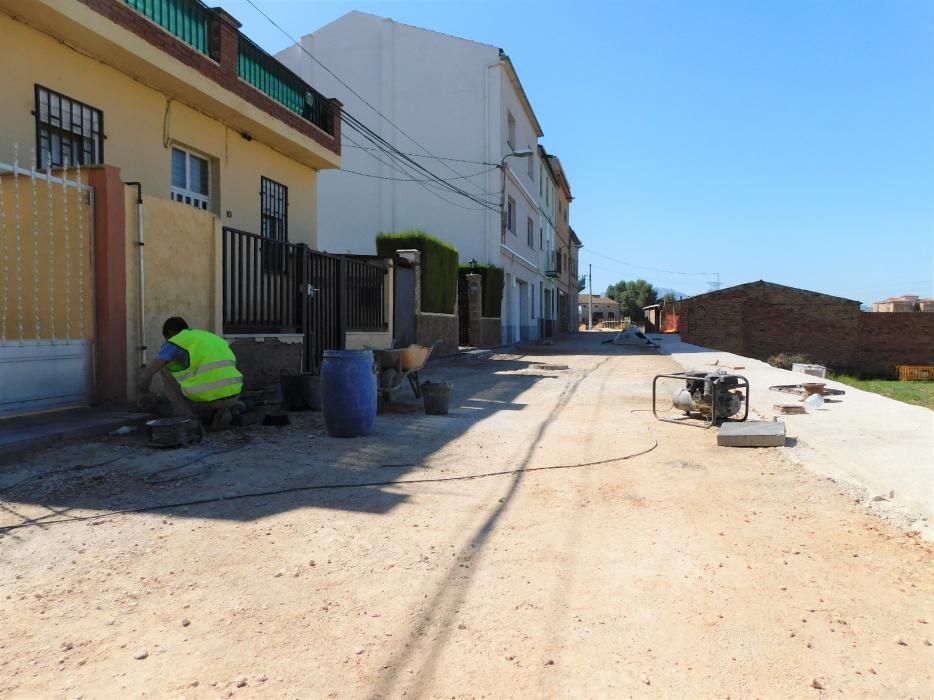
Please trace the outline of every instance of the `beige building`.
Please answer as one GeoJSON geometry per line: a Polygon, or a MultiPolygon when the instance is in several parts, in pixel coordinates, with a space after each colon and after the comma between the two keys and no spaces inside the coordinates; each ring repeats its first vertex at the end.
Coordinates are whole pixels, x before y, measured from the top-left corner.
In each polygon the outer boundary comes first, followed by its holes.
{"type": "Polygon", "coordinates": [[[578,264],[579,250],[582,246],[581,242],[570,226],[570,207],[573,197],[567,176],[558,157],[550,154],[548,161],[555,178],[557,186],[555,192],[556,205],[555,218],[556,245],[554,269],[549,276],[554,276],[557,289],[557,308],[558,328],[561,333],[577,330],[579,319],[584,320],[583,316],[577,317],[578,302],[577,297],[580,290],[578,264]]]}
{"type": "Polygon", "coordinates": [[[889,298],[873,304],[873,312],[889,313],[904,312],[930,312],[934,311],[934,300],[930,299],[922,299],[915,295],[901,295],[903,296],[889,298]]]}
{"type": "Polygon", "coordinates": [[[0,124],[0,256],[21,274],[5,275],[0,290],[0,415],[99,401],[131,399],[137,369],[161,344],[161,323],[166,315],[182,314],[194,325],[223,333],[226,309],[239,300],[241,316],[259,316],[275,305],[281,316],[293,302],[290,288],[251,289],[233,300],[230,257],[238,253],[246,279],[254,268],[284,276],[288,271],[287,243],[317,244],[317,172],[341,166],[341,103],[321,95],[241,34],[238,22],[221,9],[210,9],[195,0],[155,3],[138,0],[0,0],[0,34],[8,60],[3,71],[0,124]]]}
{"type": "Polygon", "coordinates": [[[596,295],[581,293],[578,298],[579,300],[579,308],[578,310],[581,324],[585,326],[591,327],[603,321],[620,321],[622,318],[619,303],[612,299],[596,295]],[[588,325],[588,319],[592,320],[588,325]]]}

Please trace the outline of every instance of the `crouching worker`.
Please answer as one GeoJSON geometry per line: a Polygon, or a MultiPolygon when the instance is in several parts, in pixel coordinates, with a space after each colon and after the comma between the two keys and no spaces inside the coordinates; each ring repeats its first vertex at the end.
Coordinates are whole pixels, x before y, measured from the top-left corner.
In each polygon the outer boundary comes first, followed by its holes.
{"type": "Polygon", "coordinates": [[[171,404],[174,415],[190,417],[207,416],[213,412],[210,428],[217,430],[229,427],[232,417],[230,409],[237,404],[243,385],[242,374],[237,370],[235,355],[223,338],[207,331],[189,328],[187,322],[178,316],[165,321],[163,328],[165,342],[154,361],[142,371],[138,383],[139,390],[144,393],[148,392],[154,375],[160,373],[167,398],[171,404]]]}

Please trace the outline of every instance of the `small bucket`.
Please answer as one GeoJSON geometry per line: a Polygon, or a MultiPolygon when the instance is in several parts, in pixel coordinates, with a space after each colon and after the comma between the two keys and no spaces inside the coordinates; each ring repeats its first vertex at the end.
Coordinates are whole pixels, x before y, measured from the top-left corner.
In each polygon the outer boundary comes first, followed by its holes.
{"type": "Polygon", "coordinates": [[[444,415],[449,413],[449,404],[451,395],[453,388],[453,384],[445,382],[434,383],[432,382],[426,382],[421,385],[421,389],[425,413],[429,415],[444,415]]]}

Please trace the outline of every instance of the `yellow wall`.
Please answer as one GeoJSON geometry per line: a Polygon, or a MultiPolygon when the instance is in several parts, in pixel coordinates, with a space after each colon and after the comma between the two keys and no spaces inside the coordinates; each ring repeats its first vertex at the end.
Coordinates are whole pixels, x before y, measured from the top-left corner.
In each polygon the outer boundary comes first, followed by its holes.
{"type": "MultiPolygon", "coordinates": [[[[161,198],[144,196],[143,206],[145,294],[145,343],[148,348],[148,361],[152,362],[164,341],[161,332],[162,325],[169,316],[181,316],[193,327],[221,333],[221,221],[214,215],[161,198]]],[[[136,190],[127,186],[125,193],[127,248],[127,312],[128,394],[134,398],[140,363],[138,334],[139,328],[139,257],[136,190]]]]}
{"type": "Polygon", "coordinates": [[[177,143],[212,159],[212,207],[224,225],[259,234],[260,223],[260,179],[263,175],[289,187],[289,241],[316,245],[317,172],[255,140],[247,141],[236,131],[179,101],[169,101],[164,95],[112,67],[84,55],[1,13],[0,24],[4,55],[17,57],[15,62],[8,62],[2,74],[3,89],[0,109],[0,161],[11,163],[14,144],[19,144],[22,161],[29,163],[31,149],[36,146],[36,124],[33,116],[35,83],[104,111],[104,162],[121,168],[124,181],[141,181],[144,194],[169,199],[171,184],[171,145],[177,143]]]}
{"type": "MultiPolygon", "coordinates": [[[[92,338],[94,325],[91,244],[93,234],[90,200],[87,192],[27,176],[0,175],[0,336],[16,341],[84,339],[92,338]]],[[[74,180],[79,176],[71,170],[67,178],[74,180]]],[[[53,177],[62,174],[53,170],[53,177]]]]}

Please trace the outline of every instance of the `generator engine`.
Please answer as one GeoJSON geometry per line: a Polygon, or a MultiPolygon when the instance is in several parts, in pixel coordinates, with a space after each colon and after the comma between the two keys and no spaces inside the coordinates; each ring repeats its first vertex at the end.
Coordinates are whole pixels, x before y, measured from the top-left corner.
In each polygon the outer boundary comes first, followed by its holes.
{"type": "Polygon", "coordinates": [[[675,391],[672,398],[673,406],[687,414],[698,413],[711,422],[733,417],[739,413],[743,406],[744,394],[739,387],[748,386],[741,376],[727,374],[724,370],[713,373],[699,372],[684,372],[685,387],[675,391]]]}

